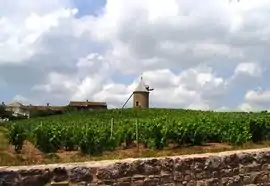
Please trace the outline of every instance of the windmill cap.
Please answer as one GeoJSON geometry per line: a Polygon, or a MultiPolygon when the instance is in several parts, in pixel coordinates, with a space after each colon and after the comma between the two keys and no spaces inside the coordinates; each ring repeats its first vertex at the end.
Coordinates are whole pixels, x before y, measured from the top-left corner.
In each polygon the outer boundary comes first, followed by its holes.
{"type": "Polygon", "coordinates": [[[148,91],[142,77],[141,77],[140,81],[138,85],[134,91],[135,92],[148,92],[148,91]]]}

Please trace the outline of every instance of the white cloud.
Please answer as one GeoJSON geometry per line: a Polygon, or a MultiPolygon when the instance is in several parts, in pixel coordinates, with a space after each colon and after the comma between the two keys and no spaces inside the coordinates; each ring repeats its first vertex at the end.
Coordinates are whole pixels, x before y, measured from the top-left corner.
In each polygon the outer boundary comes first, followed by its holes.
{"type": "Polygon", "coordinates": [[[263,91],[259,90],[257,91],[251,90],[247,92],[245,96],[245,100],[249,102],[260,103],[267,103],[265,102],[269,103],[270,101],[270,91],[263,91]]]}
{"type": "Polygon", "coordinates": [[[0,80],[11,87],[25,86],[17,89],[15,95],[23,94],[34,102],[63,104],[72,99],[89,99],[107,101],[110,106],[115,107],[121,106],[129,96],[135,87],[141,73],[143,72],[145,81],[156,90],[151,93],[151,107],[175,107],[223,110],[232,109],[262,109],[267,107],[264,99],[268,98],[265,92],[251,91],[258,87],[268,90],[269,83],[262,80],[268,78],[269,56],[269,49],[270,30],[266,23],[270,16],[270,1],[262,0],[255,1],[247,0],[238,3],[219,0],[210,0],[206,2],[179,0],[138,0],[134,1],[118,0],[107,0],[107,4],[98,16],[85,15],[77,16],[80,10],[67,0],[39,2],[30,0],[25,3],[21,1],[12,3],[0,0],[0,80]]]}
{"type": "Polygon", "coordinates": [[[244,102],[239,105],[238,107],[240,110],[249,111],[253,111],[268,110],[269,112],[270,108],[270,91],[268,90],[262,90],[261,88],[257,88],[257,89],[247,91],[244,97],[244,102]]]}
{"type": "Polygon", "coordinates": [[[246,74],[252,76],[261,76],[262,72],[262,70],[259,65],[260,64],[252,63],[240,63],[240,65],[239,63],[235,69],[235,74],[246,74]]]}
{"type": "Polygon", "coordinates": [[[254,107],[251,105],[247,103],[244,103],[240,104],[237,108],[241,111],[249,112],[252,111],[256,110],[256,112],[258,108],[254,107]]]}
{"type": "Polygon", "coordinates": [[[67,19],[72,17],[76,14],[77,10],[75,9],[65,9],[57,4],[50,0],[47,4],[41,3],[36,3],[31,0],[32,4],[22,3],[22,1],[10,4],[3,1],[0,2],[0,5],[3,4],[0,9],[0,11],[3,11],[3,15],[0,14],[0,51],[1,49],[0,58],[0,65],[4,63],[21,63],[27,60],[43,50],[43,49],[39,42],[40,38],[45,34],[49,32],[54,28],[59,26],[59,21],[62,19],[67,19]],[[3,10],[8,8],[10,12],[3,10]],[[18,12],[13,11],[18,8],[18,12]]]}
{"type": "Polygon", "coordinates": [[[26,104],[30,104],[32,102],[27,98],[25,97],[20,95],[16,95],[12,100],[12,101],[17,102],[19,102],[26,105],[26,104]]]}

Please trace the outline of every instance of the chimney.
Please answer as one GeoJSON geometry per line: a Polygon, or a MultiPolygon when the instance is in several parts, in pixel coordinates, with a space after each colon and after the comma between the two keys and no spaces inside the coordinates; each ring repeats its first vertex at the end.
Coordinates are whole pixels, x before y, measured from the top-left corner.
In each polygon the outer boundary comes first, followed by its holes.
{"type": "Polygon", "coordinates": [[[48,102],[47,105],[48,106],[50,106],[48,102]]]}

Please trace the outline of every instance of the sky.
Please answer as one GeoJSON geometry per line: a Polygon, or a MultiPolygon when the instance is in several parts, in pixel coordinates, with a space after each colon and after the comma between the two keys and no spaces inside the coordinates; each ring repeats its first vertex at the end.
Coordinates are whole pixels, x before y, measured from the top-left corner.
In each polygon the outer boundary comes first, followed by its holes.
{"type": "MultiPolygon", "coordinates": [[[[155,89],[150,95],[150,107],[179,108],[210,110],[240,110],[244,111],[265,110],[270,109],[270,55],[269,51],[270,29],[268,22],[270,18],[270,0],[243,0],[239,2],[226,0],[209,0],[203,1],[193,0],[56,0],[37,1],[33,0],[0,0],[0,100],[9,103],[13,101],[19,101],[25,104],[44,105],[48,102],[52,105],[66,105],[71,100],[79,100],[106,101],[110,109],[121,107],[135,88],[142,73],[146,84],[155,89]]],[[[132,106],[130,101],[127,107],[132,106]]]]}

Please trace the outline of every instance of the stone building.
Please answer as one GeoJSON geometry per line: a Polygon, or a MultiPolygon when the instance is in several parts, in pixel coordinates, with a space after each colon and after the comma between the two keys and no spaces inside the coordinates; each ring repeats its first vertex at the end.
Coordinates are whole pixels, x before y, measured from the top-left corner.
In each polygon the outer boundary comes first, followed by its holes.
{"type": "Polygon", "coordinates": [[[30,113],[27,107],[28,106],[26,106],[19,102],[15,101],[6,106],[6,110],[13,112],[13,116],[17,117],[20,116],[27,116],[29,119],[30,113]]]}
{"type": "Polygon", "coordinates": [[[68,106],[77,110],[92,110],[103,109],[107,109],[107,103],[105,102],[96,102],[85,100],[87,101],[70,101],[69,105],[68,106]]]}
{"type": "Polygon", "coordinates": [[[133,94],[133,108],[149,108],[149,97],[150,91],[154,90],[152,89],[150,89],[148,85],[146,85],[143,79],[143,77],[142,76],[138,85],[134,91],[133,94]]]}

